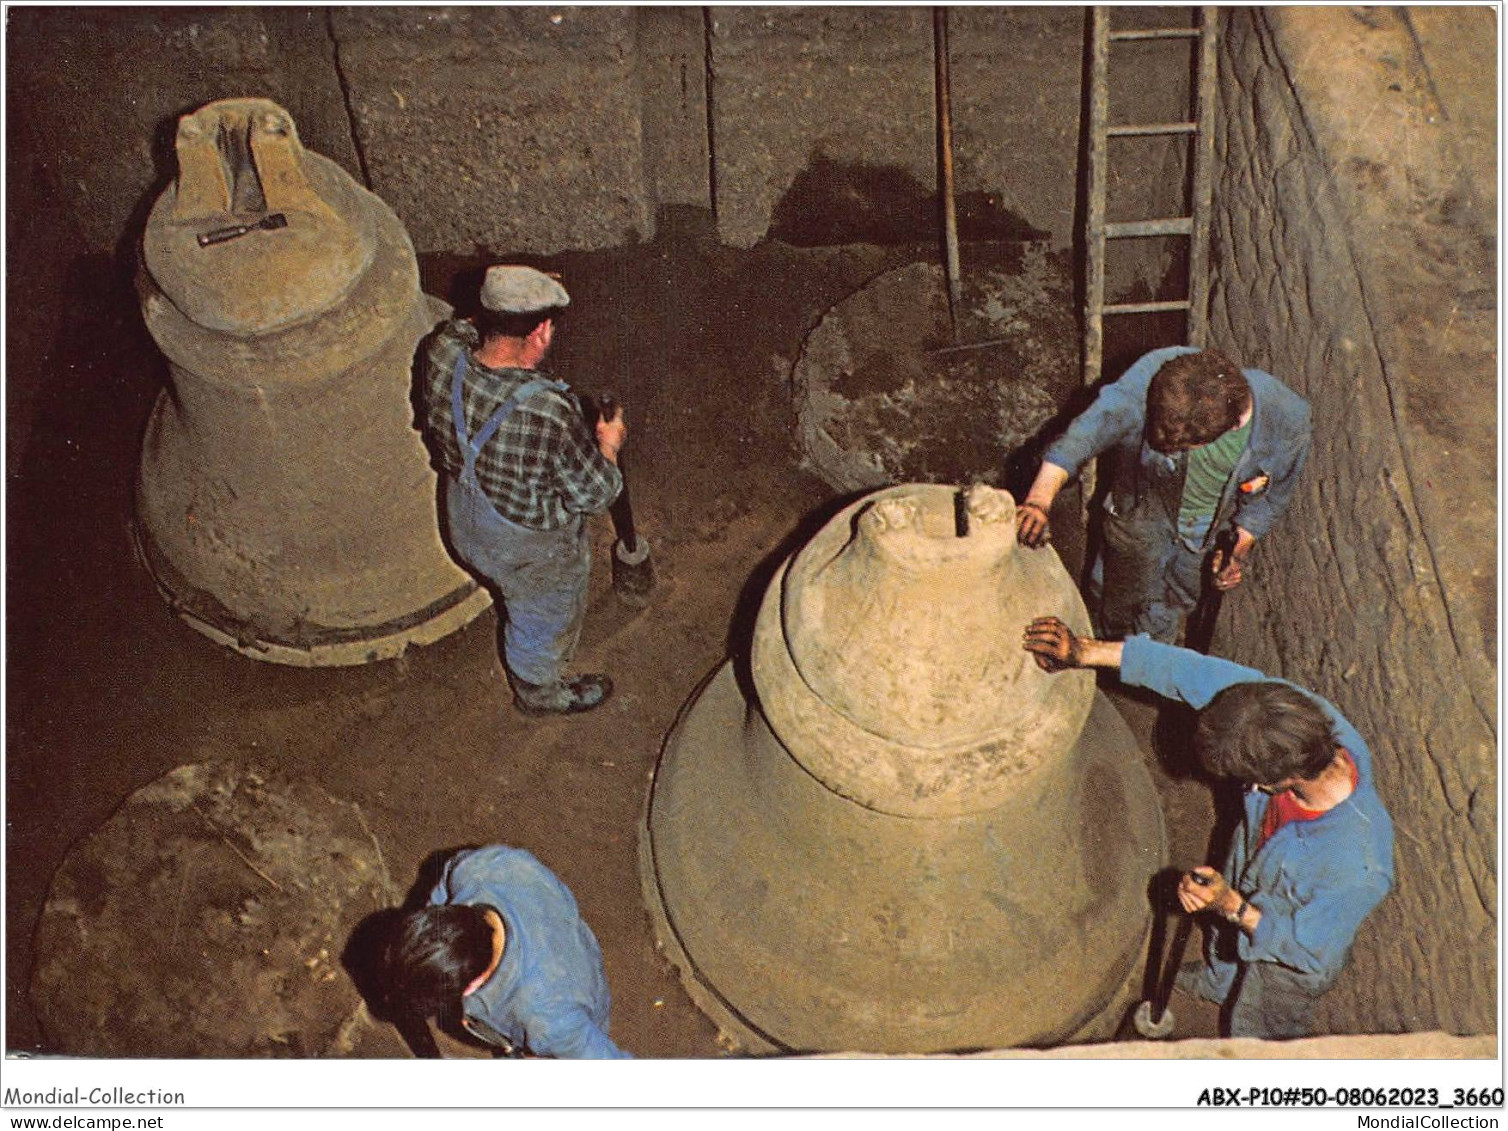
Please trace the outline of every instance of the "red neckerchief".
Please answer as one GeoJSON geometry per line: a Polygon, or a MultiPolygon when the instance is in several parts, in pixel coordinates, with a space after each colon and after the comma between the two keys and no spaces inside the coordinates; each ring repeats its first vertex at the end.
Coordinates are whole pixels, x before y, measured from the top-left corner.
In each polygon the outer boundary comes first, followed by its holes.
{"type": "MultiPolygon", "coordinates": [[[[1257,848],[1265,844],[1278,829],[1289,822],[1315,820],[1330,810],[1315,810],[1304,807],[1289,790],[1272,797],[1264,814],[1257,848]]],[[[1353,792],[1359,783],[1359,770],[1347,751],[1342,750],[1342,754],[1350,775],[1353,792]]]]}

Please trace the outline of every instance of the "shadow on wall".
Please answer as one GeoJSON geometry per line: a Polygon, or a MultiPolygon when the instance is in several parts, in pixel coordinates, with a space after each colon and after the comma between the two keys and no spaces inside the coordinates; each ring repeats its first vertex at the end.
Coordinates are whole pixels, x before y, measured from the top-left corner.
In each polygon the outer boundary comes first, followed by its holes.
{"type": "MultiPolygon", "coordinates": [[[[838,162],[817,151],[773,211],[769,237],[797,247],[831,246],[861,243],[889,246],[929,241],[938,238],[940,211],[937,195],[924,188],[909,171],[897,165],[871,166],[838,162]]],[[[976,191],[958,195],[955,202],[960,240],[1043,240],[1050,234],[1034,228],[1021,217],[1001,207],[1001,194],[976,191]]]]}

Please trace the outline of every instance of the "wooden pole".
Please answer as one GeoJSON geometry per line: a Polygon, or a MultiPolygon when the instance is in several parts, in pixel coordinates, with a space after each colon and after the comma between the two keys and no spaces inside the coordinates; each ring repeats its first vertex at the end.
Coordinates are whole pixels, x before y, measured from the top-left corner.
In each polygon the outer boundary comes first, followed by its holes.
{"type": "Polygon", "coordinates": [[[939,184],[943,215],[944,255],[953,339],[956,344],[960,337],[961,283],[953,169],[953,156],[947,18],[947,8],[937,6],[933,11],[936,103],[939,156],[939,184]]]}

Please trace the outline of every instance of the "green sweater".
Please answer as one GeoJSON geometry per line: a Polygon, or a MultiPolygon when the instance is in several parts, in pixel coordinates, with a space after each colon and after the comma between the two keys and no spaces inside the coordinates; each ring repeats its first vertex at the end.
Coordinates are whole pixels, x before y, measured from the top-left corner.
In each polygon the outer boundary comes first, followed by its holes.
{"type": "Polygon", "coordinates": [[[1247,443],[1251,428],[1251,419],[1246,423],[1225,433],[1208,443],[1190,450],[1179,515],[1180,522],[1212,517],[1228,480],[1247,443]]]}

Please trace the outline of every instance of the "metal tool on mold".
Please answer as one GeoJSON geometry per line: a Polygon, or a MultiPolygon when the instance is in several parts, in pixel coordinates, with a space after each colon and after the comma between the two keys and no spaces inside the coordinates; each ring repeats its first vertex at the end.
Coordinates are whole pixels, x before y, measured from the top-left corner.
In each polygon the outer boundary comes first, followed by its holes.
{"type": "Polygon", "coordinates": [[[274,230],[287,227],[288,223],[285,213],[278,212],[269,214],[260,220],[250,223],[233,225],[215,229],[197,235],[196,240],[201,248],[225,242],[258,230],[274,230]]]}

